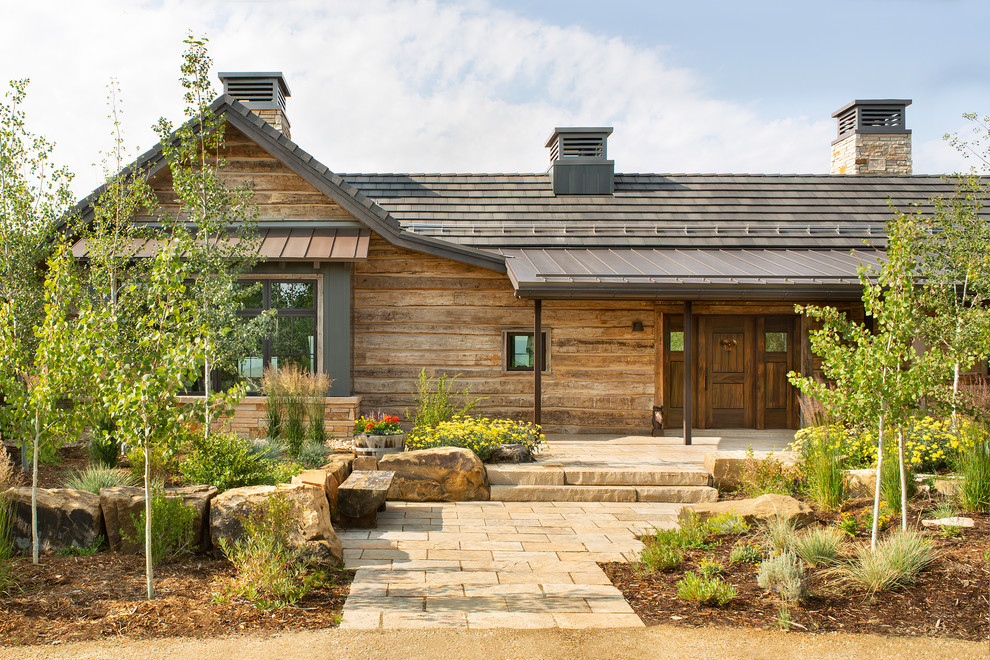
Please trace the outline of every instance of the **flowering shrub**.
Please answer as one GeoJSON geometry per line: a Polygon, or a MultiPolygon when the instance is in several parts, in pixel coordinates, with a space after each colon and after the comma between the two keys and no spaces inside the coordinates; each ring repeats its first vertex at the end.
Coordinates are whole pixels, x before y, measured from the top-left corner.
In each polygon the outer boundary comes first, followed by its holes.
{"type": "MultiPolygon", "coordinates": [[[[968,418],[957,417],[958,437],[952,432],[951,418],[941,419],[925,416],[915,418],[904,428],[905,460],[915,471],[932,472],[946,467],[950,458],[961,449],[972,445],[975,439],[987,438],[988,431],[968,418]]],[[[837,425],[828,428],[828,435],[835,449],[846,458],[847,468],[863,468],[876,466],[876,429],[848,429],[837,425]]],[[[824,439],[826,428],[819,426],[799,430],[795,435],[795,441],[790,448],[800,452],[804,446],[824,439]]],[[[896,428],[892,428],[885,442],[889,447],[896,448],[896,428]]]]}
{"type": "Polygon", "coordinates": [[[538,426],[528,422],[521,422],[505,419],[476,418],[455,416],[452,420],[440,423],[433,429],[415,429],[407,440],[407,449],[421,449],[442,446],[454,446],[473,450],[483,461],[489,459],[494,448],[504,444],[522,444],[535,453],[542,449],[545,439],[538,426]]]}
{"type": "Polygon", "coordinates": [[[379,411],[366,414],[356,420],[353,432],[356,435],[360,434],[377,435],[397,435],[403,432],[400,426],[398,417],[384,414],[379,411]]]}

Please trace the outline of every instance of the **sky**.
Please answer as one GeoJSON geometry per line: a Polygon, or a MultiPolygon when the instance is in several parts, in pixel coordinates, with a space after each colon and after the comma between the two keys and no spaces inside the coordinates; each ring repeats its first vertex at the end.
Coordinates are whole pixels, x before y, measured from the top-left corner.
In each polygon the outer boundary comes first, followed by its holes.
{"type": "Polygon", "coordinates": [[[0,37],[0,81],[31,78],[25,109],[30,129],[57,143],[56,158],[77,174],[73,188],[81,198],[101,182],[100,156],[113,146],[106,99],[109,80],[120,82],[127,152],[135,156],[156,142],[152,126],[159,117],[182,120],[182,90],[177,80],[185,35],[207,36],[215,71],[283,71],[292,95],[286,102],[293,140],[335,172],[543,172],[550,158],[544,146],[555,126],[613,126],[607,150],[618,172],[827,173],[836,127],[830,113],[853,99],[912,98],[905,117],[912,134],[915,173],[943,173],[967,170],[972,164],[941,138],[947,133],[969,134],[974,126],[962,113],[990,114],[990,71],[983,42],[990,6],[985,0],[678,1],[524,0],[329,0],[313,2],[263,0],[53,1],[0,0],[4,6],[0,37]]]}

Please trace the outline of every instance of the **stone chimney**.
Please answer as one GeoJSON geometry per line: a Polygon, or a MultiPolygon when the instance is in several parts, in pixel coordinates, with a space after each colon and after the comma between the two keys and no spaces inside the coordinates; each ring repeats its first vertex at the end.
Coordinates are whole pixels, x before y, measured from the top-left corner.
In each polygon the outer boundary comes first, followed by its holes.
{"type": "Polygon", "coordinates": [[[554,195],[577,194],[612,195],[614,190],[614,161],[607,160],[607,137],[614,130],[610,127],[582,128],[571,127],[567,128],[557,127],[545,146],[551,149],[551,176],[554,195]]]}
{"type": "Polygon", "coordinates": [[[838,121],[838,138],[832,142],[831,174],[852,174],[882,176],[912,175],[911,131],[905,126],[905,109],[913,101],[888,99],[884,100],[855,100],[831,114],[838,121]]]}
{"type": "Polygon", "coordinates": [[[223,83],[225,93],[243,104],[287,137],[290,137],[290,125],[285,113],[285,98],[292,96],[281,72],[219,72],[219,77],[223,83]]]}

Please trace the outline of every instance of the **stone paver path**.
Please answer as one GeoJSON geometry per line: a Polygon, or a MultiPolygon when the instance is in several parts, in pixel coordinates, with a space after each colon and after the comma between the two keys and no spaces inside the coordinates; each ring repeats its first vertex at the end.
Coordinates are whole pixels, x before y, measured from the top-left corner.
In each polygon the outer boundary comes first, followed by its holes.
{"type": "Polygon", "coordinates": [[[641,627],[642,622],[597,565],[597,561],[624,561],[634,558],[643,546],[635,537],[656,527],[672,527],[680,505],[656,503],[498,502],[428,503],[388,502],[388,510],[380,514],[378,529],[340,531],[346,566],[358,570],[343,611],[342,629],[386,629],[436,627],[473,628],[542,628],[641,627]]]}

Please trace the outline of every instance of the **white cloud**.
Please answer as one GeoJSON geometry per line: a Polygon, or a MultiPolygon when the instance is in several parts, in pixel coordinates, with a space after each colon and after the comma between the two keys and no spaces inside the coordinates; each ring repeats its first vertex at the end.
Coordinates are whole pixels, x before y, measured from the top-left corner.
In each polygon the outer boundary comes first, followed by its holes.
{"type": "Polygon", "coordinates": [[[643,48],[581,30],[528,20],[478,1],[468,4],[369,0],[326,3],[282,2],[265,3],[176,0],[141,5],[92,0],[36,9],[23,2],[7,10],[6,18],[19,29],[0,44],[1,78],[33,77],[28,110],[33,129],[59,142],[59,154],[79,175],[78,192],[85,193],[99,182],[89,165],[110,142],[104,102],[106,79],[115,75],[122,82],[130,143],[147,149],[155,138],[149,128],[159,115],[181,120],[181,92],[176,79],[185,30],[208,34],[217,70],[283,70],[292,91],[287,107],[295,140],[335,171],[543,171],[549,158],[543,144],[555,125],[613,125],[609,154],[619,171],[824,172],[828,170],[829,144],[835,130],[827,114],[810,118],[762,116],[737,102],[712,97],[700,84],[700,73],[665,64],[663,47],[643,48]]]}

